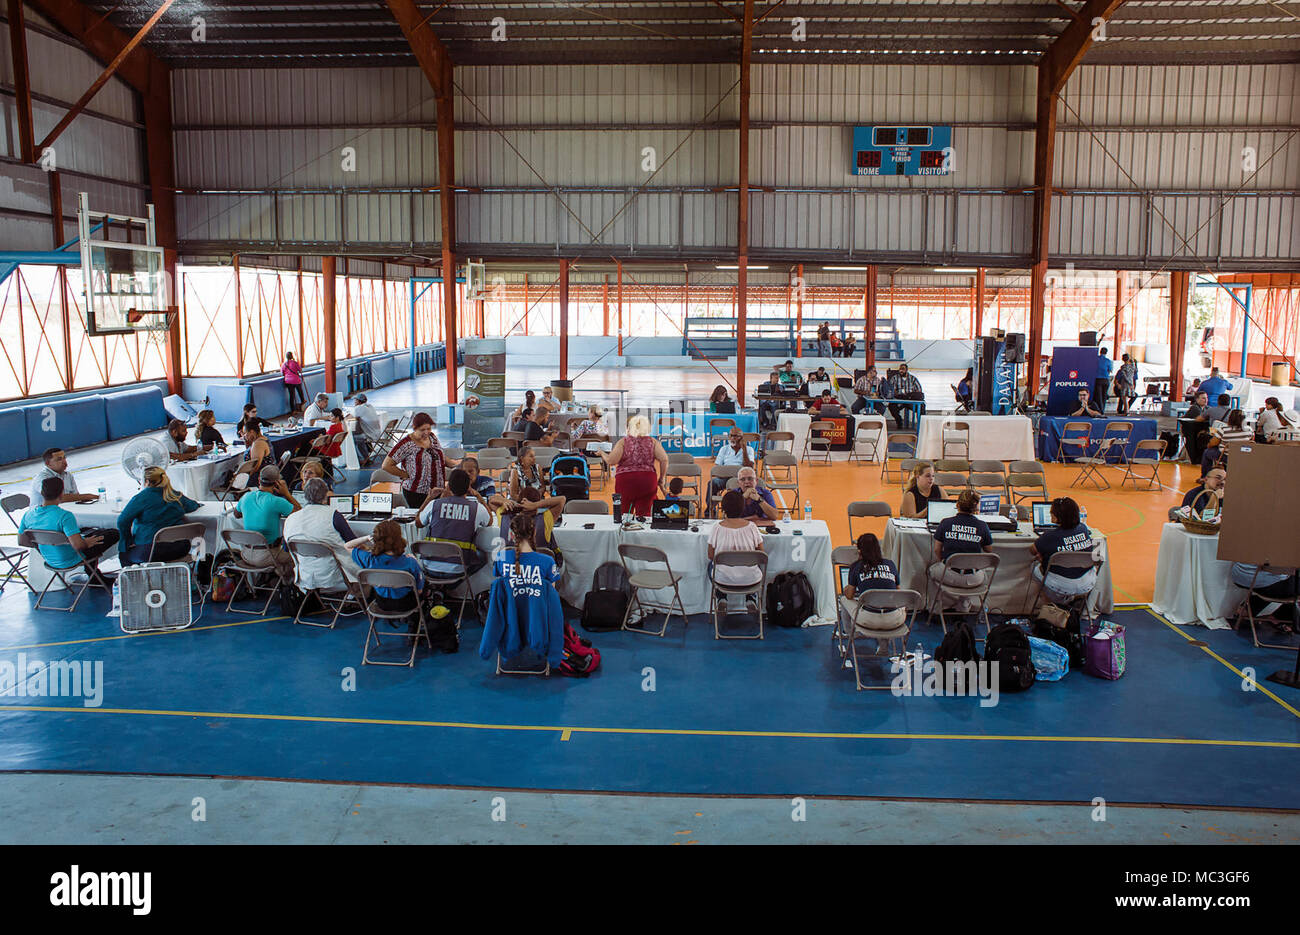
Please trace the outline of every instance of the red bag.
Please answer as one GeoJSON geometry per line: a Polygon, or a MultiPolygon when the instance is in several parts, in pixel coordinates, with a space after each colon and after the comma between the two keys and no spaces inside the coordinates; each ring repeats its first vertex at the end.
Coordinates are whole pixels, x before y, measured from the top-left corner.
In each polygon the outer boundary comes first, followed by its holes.
{"type": "Polygon", "coordinates": [[[216,603],[227,602],[234,593],[237,583],[235,576],[223,571],[214,575],[212,581],[211,599],[216,603]]]}
{"type": "Polygon", "coordinates": [[[594,647],[590,641],[579,636],[567,621],[564,626],[564,658],[556,670],[562,676],[586,678],[598,669],[601,657],[599,650],[594,647]]]}

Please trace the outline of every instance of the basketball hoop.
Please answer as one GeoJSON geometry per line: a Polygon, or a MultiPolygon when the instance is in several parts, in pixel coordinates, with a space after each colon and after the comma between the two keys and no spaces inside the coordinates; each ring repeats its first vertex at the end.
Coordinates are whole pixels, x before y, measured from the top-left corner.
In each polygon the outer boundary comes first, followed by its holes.
{"type": "Polygon", "coordinates": [[[126,310],[126,320],[128,324],[136,325],[145,320],[147,316],[166,316],[160,325],[140,330],[157,331],[164,331],[169,330],[179,310],[175,305],[164,309],[143,309],[131,308],[126,310]]]}

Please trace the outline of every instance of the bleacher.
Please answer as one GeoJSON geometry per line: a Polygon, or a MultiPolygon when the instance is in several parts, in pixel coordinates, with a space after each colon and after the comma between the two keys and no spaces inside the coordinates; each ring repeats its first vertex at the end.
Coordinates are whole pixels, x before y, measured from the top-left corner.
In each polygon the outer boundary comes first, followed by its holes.
{"type": "Polygon", "coordinates": [[[894,319],[877,319],[875,340],[876,360],[881,362],[904,361],[904,355],[900,337],[894,319]]]}
{"type": "MultiPolygon", "coordinates": [[[[804,354],[817,355],[816,334],[822,322],[826,321],[843,342],[851,332],[858,337],[857,351],[863,353],[861,336],[865,328],[865,318],[858,318],[804,319],[796,337],[795,320],[785,318],[748,318],[746,325],[746,352],[749,357],[793,357],[796,353],[796,340],[801,341],[804,354]]],[[[697,359],[724,359],[736,356],[737,334],[735,318],[689,317],[684,321],[682,355],[697,359]]],[[[901,344],[890,320],[890,332],[901,361],[901,344]]]]}

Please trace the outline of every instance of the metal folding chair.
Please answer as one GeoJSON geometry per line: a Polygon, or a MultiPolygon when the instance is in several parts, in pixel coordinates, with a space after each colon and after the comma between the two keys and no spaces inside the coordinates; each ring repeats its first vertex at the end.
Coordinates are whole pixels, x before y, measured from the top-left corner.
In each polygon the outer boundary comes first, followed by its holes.
{"type": "Polygon", "coordinates": [[[363,665],[405,666],[412,667],[419,641],[423,638],[427,648],[432,648],[428,635],[423,605],[414,578],[409,572],[389,569],[364,569],[359,574],[358,582],[366,597],[364,607],[370,624],[363,649],[363,665]],[[414,614],[418,623],[414,632],[397,631],[393,635],[411,640],[410,655],[404,662],[398,661],[370,660],[369,653],[373,636],[375,650],[382,645],[376,625],[377,621],[408,620],[414,614]],[[376,589],[380,587],[394,589],[409,588],[415,596],[415,610],[399,611],[388,611],[375,603],[376,589]]]}
{"type": "MultiPolygon", "coordinates": [[[[948,597],[961,600],[978,599],[979,607],[974,613],[976,627],[982,616],[987,630],[992,630],[988,615],[987,600],[1000,560],[996,554],[981,552],[977,553],[953,553],[943,564],[937,580],[928,569],[927,575],[933,597],[929,599],[927,612],[933,621],[936,606],[943,631],[947,634],[945,610],[943,598],[948,597]],[[949,573],[963,574],[984,571],[982,584],[966,587],[950,582],[958,577],[949,573]]],[[[963,615],[970,612],[960,611],[963,615]]]]}
{"type": "Polygon", "coordinates": [[[1296,652],[1295,644],[1266,643],[1259,640],[1257,626],[1259,621],[1268,621],[1268,617],[1257,617],[1250,605],[1251,598],[1255,597],[1263,602],[1294,606],[1297,610],[1297,619],[1300,619],[1300,595],[1289,598],[1281,598],[1257,593],[1256,589],[1259,573],[1271,566],[1267,563],[1257,566],[1245,595],[1237,608],[1233,621],[1234,632],[1240,628],[1242,618],[1244,615],[1250,626],[1253,642],[1256,648],[1273,648],[1296,652]]]}
{"type": "MultiPolygon", "coordinates": [[[[7,569],[3,582],[0,582],[0,593],[15,576],[34,594],[38,593],[28,580],[24,573],[29,551],[26,547],[0,547],[0,562],[4,563],[7,569]]],[[[17,530],[20,522],[16,519],[13,512],[26,510],[30,504],[30,498],[25,494],[19,493],[0,498],[0,507],[17,530]]]]}
{"type": "Polygon", "coordinates": [[[198,559],[194,552],[194,540],[203,540],[207,534],[203,523],[186,523],[157,530],[151,544],[148,562],[161,561],[155,556],[160,545],[175,542],[184,542],[190,545],[190,551],[183,557],[173,560],[168,564],[184,564],[190,568],[193,585],[198,595],[198,602],[201,606],[206,598],[207,593],[199,582],[194,570],[198,559]]]}
{"type": "Polygon", "coordinates": [[[766,587],[766,573],[768,557],[764,551],[750,550],[716,552],[710,576],[711,586],[710,611],[715,632],[715,639],[764,639],[764,610],[766,587]],[[718,612],[720,597],[724,601],[730,596],[752,595],[756,596],[754,602],[757,609],[758,629],[756,634],[722,634],[718,612]],[[746,585],[729,584],[718,581],[716,575],[719,567],[742,568],[759,568],[760,578],[758,582],[746,585]]]}
{"type": "Polygon", "coordinates": [[[856,501],[848,503],[847,514],[849,527],[850,539],[856,544],[858,534],[853,527],[853,518],[885,518],[887,522],[893,515],[891,505],[884,501],[856,501]]]}
{"type": "Polygon", "coordinates": [[[1127,459],[1125,474],[1121,481],[1121,487],[1132,478],[1137,489],[1139,477],[1134,468],[1146,468],[1150,470],[1150,474],[1144,478],[1147,482],[1145,489],[1154,489],[1162,486],[1159,477],[1159,469],[1167,444],[1164,439],[1144,439],[1136,443],[1133,456],[1127,459]]]}
{"type": "Polygon", "coordinates": [[[333,629],[341,616],[354,616],[365,611],[365,601],[358,584],[349,579],[342,565],[333,549],[321,543],[304,540],[286,540],[286,547],[295,560],[295,564],[298,568],[298,581],[301,588],[301,560],[305,558],[312,559],[329,559],[334,563],[339,576],[345,583],[343,588],[303,588],[304,594],[309,597],[315,595],[327,612],[334,611],[333,616],[328,624],[304,618],[305,601],[299,608],[292,623],[333,629]],[[349,613],[343,613],[348,604],[354,605],[356,609],[349,613]]]}
{"type": "Polygon", "coordinates": [[[814,453],[820,452],[823,456],[819,459],[827,464],[831,464],[831,444],[830,433],[835,429],[835,424],[827,420],[815,420],[810,423],[808,434],[805,438],[805,444],[802,456],[802,460],[806,463],[810,462],[814,453]]]}
{"type": "Polygon", "coordinates": [[[465,596],[461,599],[455,625],[459,632],[466,603],[473,603],[474,597],[470,584],[470,575],[466,565],[464,550],[458,545],[449,542],[427,539],[414,542],[411,546],[412,553],[424,566],[424,575],[426,588],[432,586],[442,590],[446,599],[451,599],[451,591],[458,586],[464,586],[465,596]],[[430,561],[455,566],[458,570],[447,572],[434,572],[426,566],[430,561]]]}
{"type": "Polygon", "coordinates": [[[970,427],[969,423],[962,421],[948,423],[944,422],[941,427],[941,457],[947,459],[950,455],[950,450],[956,455],[962,458],[969,459],[970,445],[970,427]]]}
{"type": "Polygon", "coordinates": [[[673,612],[679,613],[685,625],[687,617],[680,595],[679,584],[683,575],[672,570],[666,554],[660,549],[641,545],[621,544],[617,547],[620,560],[629,578],[629,584],[632,590],[621,629],[664,637],[673,612]],[[638,616],[637,624],[657,611],[666,613],[662,627],[657,631],[632,624],[634,611],[638,616]],[[666,604],[643,600],[641,591],[657,591],[671,589],[674,595],[666,604]],[[663,566],[662,570],[654,567],[633,571],[628,562],[663,566]]]}
{"type": "Polygon", "coordinates": [[[262,533],[248,530],[222,530],[221,537],[236,558],[226,563],[219,569],[214,568],[214,575],[219,571],[231,571],[239,575],[235,587],[227,601],[226,612],[265,617],[278,590],[280,578],[273,560],[264,565],[256,565],[243,557],[244,550],[257,554],[264,552],[269,556],[272,552],[262,533]],[[268,595],[263,607],[260,611],[237,610],[232,606],[240,591],[246,584],[254,600],[260,590],[268,595]],[[274,581],[269,585],[258,585],[258,579],[267,574],[273,575],[274,581]]]}
{"type": "Polygon", "coordinates": [[[679,495],[682,500],[687,501],[697,516],[703,515],[703,505],[701,499],[701,489],[703,481],[702,470],[692,457],[688,462],[679,460],[675,462],[671,454],[665,477],[666,482],[676,477],[683,479],[683,493],[679,495]],[[685,493],[688,488],[692,493],[685,493]]]}
{"type": "Polygon", "coordinates": [[[710,473],[707,503],[708,507],[708,515],[716,515],[716,508],[726,489],[726,481],[736,478],[741,468],[735,465],[715,465],[710,466],[710,473]],[[721,490],[714,492],[714,480],[723,480],[724,482],[721,490]]]}
{"type": "Polygon", "coordinates": [[[1107,437],[1100,440],[1097,445],[1095,452],[1092,456],[1082,456],[1075,459],[1075,464],[1081,466],[1080,472],[1070,484],[1072,488],[1085,481],[1091,480],[1099,489],[1109,489],[1110,485],[1107,479],[1100,473],[1100,469],[1110,464],[1106,456],[1117,442],[1116,438],[1107,437]]]}
{"type": "Polygon", "coordinates": [[[883,427],[878,424],[864,423],[856,427],[852,445],[847,460],[857,460],[874,463],[879,454],[879,447],[883,433],[883,427]]]}
{"type": "Polygon", "coordinates": [[[1092,423],[1073,421],[1064,423],[1058,443],[1058,449],[1057,454],[1059,463],[1065,464],[1069,455],[1067,448],[1078,451],[1077,457],[1087,456],[1093,442],[1091,437],[1092,423]],[[1070,435],[1071,430],[1078,434],[1070,435]]]}
{"type": "MultiPolygon", "coordinates": [[[[779,448],[768,452],[762,463],[762,474],[765,486],[776,496],[778,491],[793,492],[794,502],[786,508],[797,509],[800,499],[800,485],[798,472],[799,460],[792,454],[779,448]]],[[[780,500],[784,503],[785,499],[783,495],[780,500]]]]}
{"type": "MultiPolygon", "coordinates": [[[[1091,570],[1099,573],[1103,563],[1100,557],[1092,551],[1086,552],[1070,552],[1058,551],[1050,556],[1036,595],[1030,606],[1037,608],[1044,597],[1053,603],[1066,609],[1073,615],[1078,615],[1081,620],[1085,617],[1091,622],[1095,619],[1090,608],[1091,599],[1094,592],[1099,574],[1095,577],[1093,587],[1088,592],[1074,596],[1048,591],[1046,584],[1046,577],[1055,572],[1071,569],[1091,570]]],[[[1088,630],[1081,628],[1081,633],[1086,636],[1088,630]]]]}
{"type": "Polygon", "coordinates": [[[1037,462],[1016,461],[1011,464],[1012,471],[1007,476],[1007,487],[1009,499],[1016,503],[1026,498],[1041,499],[1050,499],[1045,474],[1042,469],[1042,465],[1037,462]],[[1020,470],[1020,467],[1029,466],[1029,470],[1020,470]]]}
{"type": "Polygon", "coordinates": [[[965,458],[942,458],[934,460],[933,464],[936,471],[954,472],[964,474],[969,474],[973,469],[972,462],[965,458]]]}
{"type": "MultiPolygon", "coordinates": [[[[79,564],[61,569],[45,563],[51,577],[39,594],[33,609],[72,613],[87,590],[91,587],[103,588],[111,592],[112,586],[94,564],[99,559],[89,560],[83,556],[79,564]],[[74,593],[72,604],[66,608],[51,607],[42,603],[57,579],[65,589],[74,593]],[[82,573],[86,575],[85,581],[71,581],[70,576],[82,573]]],[[[28,548],[38,548],[42,546],[60,546],[73,549],[70,539],[65,533],[57,531],[29,529],[19,537],[19,543],[28,548]]]]}
{"type": "Polygon", "coordinates": [[[1002,461],[987,459],[975,459],[969,462],[969,469],[971,472],[992,473],[1007,473],[1006,463],[1002,461]]]}
{"type": "MultiPolygon", "coordinates": [[[[599,500],[575,500],[566,502],[563,511],[563,515],[598,515],[607,516],[612,514],[610,504],[599,500]]],[[[684,496],[680,498],[685,500],[689,498],[684,496]]]]}
{"type": "Polygon", "coordinates": [[[897,645],[897,651],[900,655],[904,650],[918,611],[925,603],[923,596],[918,592],[908,589],[870,589],[855,597],[856,604],[852,615],[838,614],[840,618],[850,616],[840,624],[847,632],[848,661],[854,671],[857,690],[891,688],[892,678],[887,684],[873,685],[864,683],[857,645],[858,641],[868,639],[876,641],[877,651],[874,655],[885,655],[897,645]],[[871,612],[885,612],[903,608],[905,615],[903,623],[883,629],[876,629],[866,624],[871,612]]]}
{"type": "MultiPolygon", "coordinates": [[[[881,474],[882,481],[888,482],[892,473],[890,469],[891,460],[897,460],[901,471],[903,462],[910,460],[915,462],[917,450],[917,434],[909,432],[892,432],[887,435],[881,474]]],[[[904,473],[902,479],[905,484],[908,477],[904,473]]]]}

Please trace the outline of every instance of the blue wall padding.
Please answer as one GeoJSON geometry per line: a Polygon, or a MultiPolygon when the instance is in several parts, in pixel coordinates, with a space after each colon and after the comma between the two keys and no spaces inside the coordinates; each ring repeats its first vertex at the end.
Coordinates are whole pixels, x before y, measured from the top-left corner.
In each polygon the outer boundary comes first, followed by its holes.
{"type": "Polygon", "coordinates": [[[108,394],[104,396],[108,438],[114,440],[165,428],[169,417],[164,404],[163,392],[158,387],[147,387],[108,394]]]}
{"type": "Polygon", "coordinates": [[[378,357],[371,360],[370,364],[372,380],[372,386],[377,387],[385,386],[394,382],[394,360],[392,355],[378,357]]]}
{"type": "Polygon", "coordinates": [[[252,391],[249,386],[240,384],[214,384],[208,384],[207,391],[209,403],[217,422],[236,423],[243,418],[243,406],[252,399],[252,391]]]}
{"type": "Polygon", "coordinates": [[[0,411],[0,463],[9,463],[26,460],[31,456],[28,445],[24,413],[22,409],[14,408],[0,411]]]}
{"type": "Polygon", "coordinates": [[[101,443],[108,440],[105,401],[103,396],[95,395],[24,407],[26,422],[27,446],[32,456],[39,456],[44,450],[54,447],[73,449],[101,443]]]}

